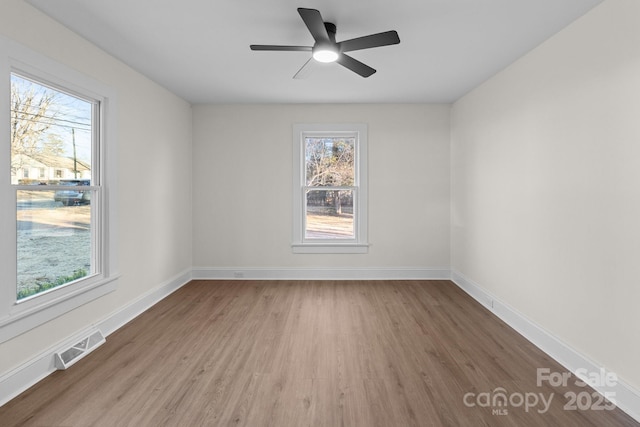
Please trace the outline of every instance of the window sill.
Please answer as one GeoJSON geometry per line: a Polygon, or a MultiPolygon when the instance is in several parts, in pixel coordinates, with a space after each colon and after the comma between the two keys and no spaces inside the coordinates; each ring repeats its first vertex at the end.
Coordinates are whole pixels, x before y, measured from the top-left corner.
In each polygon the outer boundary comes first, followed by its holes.
{"type": "Polygon", "coordinates": [[[119,276],[115,275],[110,277],[80,288],[59,298],[49,300],[43,303],[24,310],[17,311],[10,315],[0,320],[0,343],[7,341],[23,333],[87,303],[111,292],[116,289],[116,282],[119,276]]]}
{"type": "Polygon", "coordinates": [[[368,253],[369,244],[343,243],[344,244],[327,243],[297,243],[291,245],[293,253],[308,254],[363,254],[368,253]]]}

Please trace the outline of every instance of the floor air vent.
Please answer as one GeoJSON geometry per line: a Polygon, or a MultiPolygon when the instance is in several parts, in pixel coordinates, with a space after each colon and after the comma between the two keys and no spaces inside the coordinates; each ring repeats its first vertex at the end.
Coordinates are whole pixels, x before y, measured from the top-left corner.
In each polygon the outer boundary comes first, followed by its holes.
{"type": "Polygon", "coordinates": [[[98,347],[106,341],[101,331],[95,330],[83,339],[65,350],[55,353],[55,362],[57,370],[64,370],[72,365],[98,347]]]}

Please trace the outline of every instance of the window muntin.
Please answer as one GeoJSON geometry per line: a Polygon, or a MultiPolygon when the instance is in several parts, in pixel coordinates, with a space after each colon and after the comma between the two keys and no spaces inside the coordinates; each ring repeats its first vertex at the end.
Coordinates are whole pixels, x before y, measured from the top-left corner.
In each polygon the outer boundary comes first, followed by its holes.
{"type": "Polygon", "coordinates": [[[94,275],[100,272],[98,253],[100,216],[98,207],[101,190],[97,165],[94,161],[99,151],[99,101],[70,93],[64,89],[12,71],[11,80],[10,137],[11,183],[16,193],[16,300],[21,301],[94,275]],[[38,174],[29,174],[28,170],[39,170],[38,174]]]}
{"type": "Polygon", "coordinates": [[[367,130],[366,125],[360,124],[301,124],[294,126],[293,138],[294,146],[293,209],[294,207],[292,250],[297,253],[367,253],[367,201],[366,175],[367,130]]]}

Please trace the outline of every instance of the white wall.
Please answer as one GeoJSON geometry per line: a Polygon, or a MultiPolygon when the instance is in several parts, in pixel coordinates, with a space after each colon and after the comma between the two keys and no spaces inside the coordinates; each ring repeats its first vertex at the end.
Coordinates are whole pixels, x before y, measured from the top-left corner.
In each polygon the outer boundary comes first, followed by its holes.
{"type": "Polygon", "coordinates": [[[241,270],[247,268],[327,268],[392,269],[401,267],[449,269],[449,106],[407,105],[226,105],[226,106],[194,106],[194,263],[195,267],[231,268],[241,270]],[[293,123],[332,123],[367,123],[369,139],[369,239],[371,246],[368,254],[330,255],[293,254],[291,249],[292,233],[292,129],[293,123]]]}
{"type": "Polygon", "coordinates": [[[0,2],[0,33],[112,86],[118,95],[118,179],[120,266],[122,274],[117,291],[0,345],[0,376],[87,325],[95,323],[193,266],[220,268],[450,268],[462,274],[578,350],[640,389],[640,316],[636,306],[640,298],[640,262],[640,188],[640,119],[640,3],[635,0],[609,0],[455,104],[451,114],[451,147],[449,106],[409,105],[256,105],[196,106],[193,111],[188,104],[18,0],[0,2]],[[363,122],[369,125],[369,253],[364,255],[312,255],[291,253],[291,126],[301,122],[363,122]]]}
{"type": "Polygon", "coordinates": [[[635,388],[640,388],[640,285],[640,36],[640,3],[636,0],[608,0],[453,105],[452,118],[452,268],[598,364],[609,369],[635,388]]]}
{"type": "Polygon", "coordinates": [[[190,105],[45,16],[20,0],[3,0],[0,4],[0,34],[12,39],[112,87],[116,92],[118,108],[118,186],[117,191],[119,211],[116,219],[119,230],[119,263],[121,274],[117,291],[55,319],[48,323],[0,345],[0,376],[82,329],[103,319],[156,287],[189,269],[192,265],[191,248],[191,158],[191,109],[190,105]]]}

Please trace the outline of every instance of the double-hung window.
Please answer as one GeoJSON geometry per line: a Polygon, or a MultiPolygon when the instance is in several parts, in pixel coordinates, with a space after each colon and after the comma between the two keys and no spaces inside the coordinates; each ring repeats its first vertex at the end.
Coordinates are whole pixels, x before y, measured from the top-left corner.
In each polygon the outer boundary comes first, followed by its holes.
{"type": "Polygon", "coordinates": [[[69,92],[65,89],[17,71],[11,71],[10,79],[10,180],[15,191],[16,209],[16,299],[20,302],[81,279],[93,276],[102,271],[99,253],[102,187],[98,154],[100,147],[100,100],[69,92]],[[53,173],[46,173],[57,169],[63,171],[63,177],[59,178],[53,173]],[[43,174],[30,174],[34,170],[43,169],[43,174]]]}
{"type": "Polygon", "coordinates": [[[366,179],[367,139],[367,127],[363,124],[294,124],[293,139],[293,240],[292,247],[294,253],[366,253],[368,249],[367,234],[367,183],[366,179]]]}
{"type": "Polygon", "coordinates": [[[2,230],[0,289],[0,342],[6,340],[115,289],[114,255],[115,247],[114,200],[107,195],[113,188],[114,148],[106,145],[114,144],[112,127],[104,123],[113,117],[114,99],[110,89],[58,63],[15,44],[0,40],[2,73],[1,99],[5,100],[1,106],[0,173],[2,204],[0,208],[0,226],[2,230]]]}

